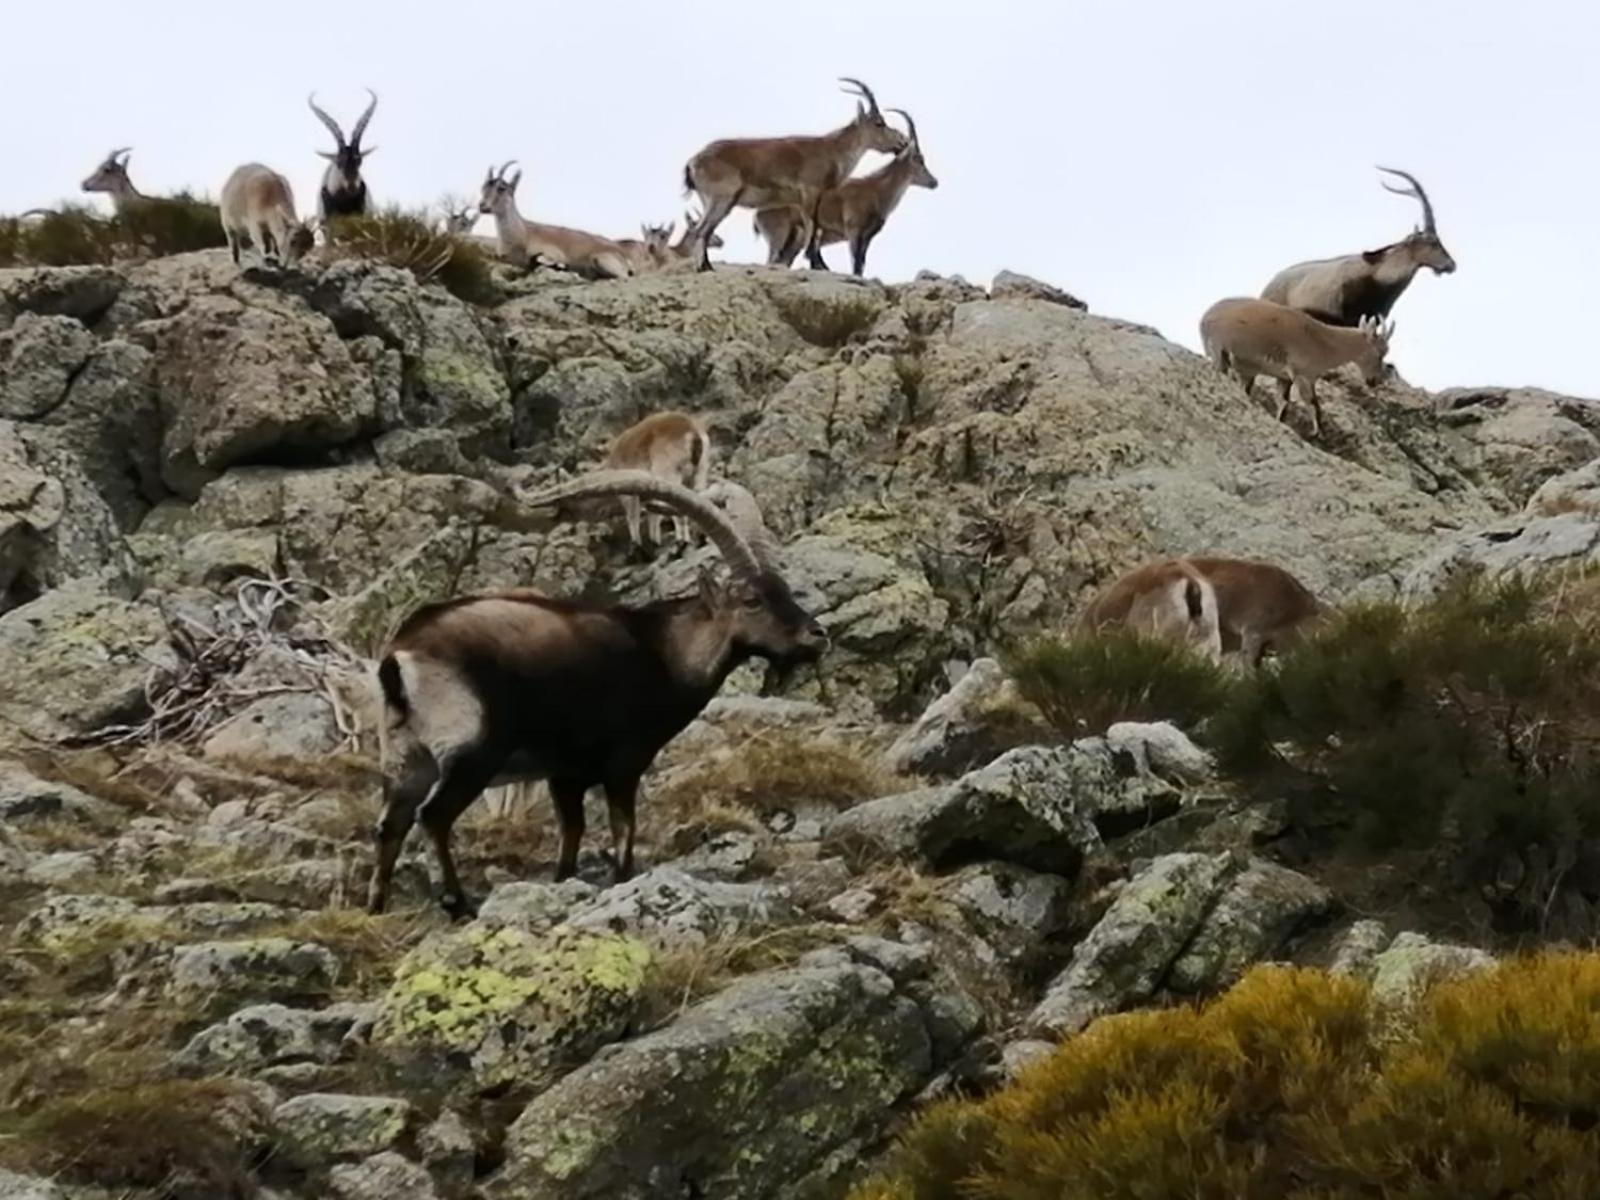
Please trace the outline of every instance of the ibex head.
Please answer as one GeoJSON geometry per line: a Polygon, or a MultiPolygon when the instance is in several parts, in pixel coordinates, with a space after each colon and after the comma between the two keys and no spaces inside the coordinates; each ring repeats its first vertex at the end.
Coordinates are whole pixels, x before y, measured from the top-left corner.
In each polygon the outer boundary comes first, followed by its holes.
{"type": "Polygon", "coordinates": [[[376,152],[377,147],[363,148],[361,144],[362,137],[376,107],[377,95],[369,88],[369,104],[356,123],[347,142],[338,123],[315,103],[314,92],[308,99],[308,105],[335,138],[336,148],[334,152],[318,151],[319,156],[329,160],[336,168],[347,184],[354,186],[358,182],[363,161],[366,156],[376,152]]]}
{"type": "Polygon", "coordinates": [[[478,211],[483,214],[491,214],[504,211],[508,206],[514,210],[516,189],[522,175],[520,168],[510,177],[506,178],[506,171],[516,164],[516,160],[509,160],[497,170],[493,165],[488,168],[480,195],[478,211]]]}
{"type": "Polygon", "coordinates": [[[1363,353],[1355,362],[1369,387],[1384,382],[1391,372],[1385,361],[1394,332],[1395,326],[1393,320],[1386,323],[1375,317],[1361,319],[1358,328],[1364,339],[1363,353]]]}
{"type": "Polygon", "coordinates": [[[443,230],[446,235],[463,236],[469,234],[476,223],[480,214],[477,206],[473,204],[459,205],[450,202],[445,208],[443,230]]]}
{"type": "Polygon", "coordinates": [[[127,167],[132,148],[119,148],[111,151],[93,173],[83,181],[81,187],[84,192],[119,194],[132,189],[127,167]]]}
{"type": "Polygon", "coordinates": [[[910,166],[912,171],[910,181],[911,185],[934,189],[938,187],[938,180],[926,166],[913,118],[903,109],[891,108],[886,111],[899,114],[906,122],[909,134],[909,141],[906,148],[898,157],[910,166]]]}
{"type": "Polygon", "coordinates": [[[841,82],[851,85],[842,90],[861,98],[854,124],[864,132],[866,145],[868,149],[891,155],[900,153],[908,144],[906,136],[888,124],[871,90],[859,80],[848,77],[840,77],[841,82]]]}
{"type": "Polygon", "coordinates": [[[1427,194],[1418,180],[1407,172],[1398,169],[1379,167],[1380,171],[1401,177],[1410,187],[1396,187],[1382,180],[1382,186],[1393,193],[1417,198],[1422,208],[1423,223],[1400,243],[1417,267],[1425,266],[1440,274],[1448,274],[1456,269],[1455,261],[1445,248],[1437,233],[1433,208],[1427,194]]]}

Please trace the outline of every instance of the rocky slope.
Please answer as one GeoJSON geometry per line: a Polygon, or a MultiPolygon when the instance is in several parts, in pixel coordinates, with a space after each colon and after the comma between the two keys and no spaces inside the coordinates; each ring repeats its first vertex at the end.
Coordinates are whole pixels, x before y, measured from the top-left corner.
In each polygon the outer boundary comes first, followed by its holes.
{"type": "Polygon", "coordinates": [[[29,1050],[0,1082],[0,1099],[31,1121],[0,1196],[179,1195],[799,1198],[835,1196],[908,1108],[953,1086],[982,1085],[1103,1012],[1227,985],[1254,961],[1294,953],[1371,974],[1392,991],[1472,953],[1348,918],[1336,889],[1273,860],[1279,815],[1234,801],[1201,752],[1170,726],[1122,726],[1067,746],[988,747],[980,726],[1008,685],[988,653],[1062,624],[1095,586],[1148,555],[1202,550],[1277,560],[1327,596],[1428,593],[1461,569],[1593,561],[1600,553],[1600,404],[1536,390],[1329,386],[1324,441],[1315,445],[1157,332],[1086,312],[1066,295],[1011,275],[986,290],[931,276],[899,286],[743,267],[615,282],[510,280],[504,304],[480,310],[375,263],[242,275],[217,252],[131,266],[0,272],[0,895],[6,914],[9,1049],[56,1030],[56,1058],[29,1050]],[[834,639],[822,669],[778,687],[750,668],[670,751],[643,803],[646,874],[617,887],[589,846],[579,882],[548,884],[553,846],[542,800],[505,796],[479,806],[463,835],[480,918],[453,930],[428,907],[421,849],[408,858],[403,913],[373,920],[355,912],[375,805],[365,656],[412,605],[460,590],[514,584],[642,598],[687,590],[708,550],[629,557],[617,527],[535,521],[507,498],[508,483],[582,469],[632,420],[670,406],[708,419],[720,468],[759,494],[798,591],[834,639]],[[216,1146],[134,1154],[106,1132],[175,1109],[200,1086],[227,1089],[205,1111],[216,1146]],[[94,1089],[136,1093],[108,1064],[180,1090],[82,1124],[94,1089]]]}

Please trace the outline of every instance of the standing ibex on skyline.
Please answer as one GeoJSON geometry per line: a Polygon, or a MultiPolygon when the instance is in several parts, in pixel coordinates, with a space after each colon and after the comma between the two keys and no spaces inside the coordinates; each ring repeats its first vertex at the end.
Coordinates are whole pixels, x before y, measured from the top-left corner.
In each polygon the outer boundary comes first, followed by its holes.
{"type": "Polygon", "coordinates": [[[131,146],[110,151],[93,173],[82,182],[81,189],[87,193],[104,193],[109,195],[114,209],[119,214],[125,212],[130,205],[151,199],[138,191],[132,183],[128,171],[128,162],[131,155],[131,146]]]}
{"type": "Polygon", "coordinates": [[[452,825],[485,788],[498,783],[547,779],[562,833],[556,879],[573,875],[584,827],[584,797],[590,786],[604,786],[610,817],[616,877],[625,880],[632,872],[638,782],[662,748],[702,711],[734,668],[754,656],[782,665],[815,660],[829,644],[822,626],[799,605],[783,576],[759,560],[731,522],[706,500],[677,484],[638,472],[602,472],[521,499],[532,507],[602,496],[628,495],[670,505],[701,527],[720,552],[732,578],[727,584],[702,574],[697,595],[635,607],[556,599],[526,589],[471,595],[424,606],[407,617],[380,657],[378,672],[384,703],[379,752],[384,772],[384,810],[376,833],[377,859],[368,894],[369,911],[383,911],[396,858],[413,823],[420,822],[431,842],[441,878],[441,904],[455,917],[471,912],[449,848],[452,825]]]}
{"type": "Polygon", "coordinates": [[[376,151],[377,147],[362,148],[361,140],[377,104],[377,95],[369,88],[369,104],[356,123],[347,142],[338,123],[315,103],[315,92],[308,97],[308,105],[335,138],[336,148],[333,152],[318,151],[319,156],[330,161],[322,179],[319,195],[319,214],[324,222],[336,217],[365,215],[369,210],[368,189],[361,172],[364,158],[376,151]]]}
{"type": "Polygon", "coordinates": [[[530,266],[535,258],[590,278],[624,278],[631,274],[626,252],[615,241],[570,228],[526,221],[518,212],[515,195],[522,173],[520,169],[508,179],[504,173],[516,162],[512,159],[499,168],[489,167],[482,188],[479,211],[495,217],[500,255],[516,266],[530,266]]]}
{"type": "Polygon", "coordinates": [[[1457,267],[1438,236],[1432,204],[1419,181],[1405,171],[1380,167],[1381,171],[1401,177],[1411,186],[1402,189],[1383,181],[1386,190],[1418,199],[1422,207],[1423,224],[1401,241],[1373,250],[1341,257],[1304,262],[1284,269],[1270,281],[1262,293],[1262,298],[1305,312],[1321,321],[1340,326],[1356,326],[1364,320],[1385,319],[1420,267],[1428,267],[1437,274],[1449,274],[1457,267]]]}
{"type": "MultiPolygon", "coordinates": [[[[849,242],[853,275],[862,276],[868,248],[911,185],[934,189],[939,182],[926,166],[914,121],[906,111],[892,107],[885,111],[900,114],[908,125],[909,145],[882,168],[865,176],[849,179],[823,194],[817,208],[817,265],[825,267],[820,258],[821,247],[841,242],[849,242]]],[[[793,206],[757,211],[754,230],[768,243],[768,265],[790,265],[800,250],[806,223],[801,208],[793,206]]]]}
{"type": "Polygon", "coordinates": [[[888,125],[870,89],[859,80],[841,77],[849,92],[862,98],[853,121],[825,135],[713,140],[687,162],[684,174],[685,190],[697,193],[705,213],[695,229],[693,239],[699,250],[699,270],[711,269],[708,240],[735,206],[759,209],[792,205],[801,211],[809,264],[821,268],[820,254],[813,235],[817,202],[823,193],[845,181],[868,149],[895,155],[907,147],[907,137],[888,125]]]}
{"type": "Polygon", "coordinates": [[[1295,385],[1312,410],[1312,436],[1320,436],[1321,412],[1315,386],[1318,379],[1348,362],[1357,364],[1368,386],[1376,386],[1389,375],[1385,360],[1394,331],[1394,324],[1380,325],[1377,318],[1366,318],[1354,329],[1327,324],[1303,312],[1270,301],[1238,297],[1217,302],[1203,316],[1200,327],[1204,351],[1218,370],[1234,374],[1249,395],[1257,375],[1269,375],[1278,381],[1279,397],[1276,418],[1282,420],[1295,385]]]}
{"type": "Polygon", "coordinates": [[[242,243],[248,241],[261,258],[292,265],[313,248],[314,240],[312,228],[298,219],[290,183],[282,175],[259,163],[248,163],[231,173],[223,188],[219,207],[221,220],[234,264],[240,263],[242,243]]]}

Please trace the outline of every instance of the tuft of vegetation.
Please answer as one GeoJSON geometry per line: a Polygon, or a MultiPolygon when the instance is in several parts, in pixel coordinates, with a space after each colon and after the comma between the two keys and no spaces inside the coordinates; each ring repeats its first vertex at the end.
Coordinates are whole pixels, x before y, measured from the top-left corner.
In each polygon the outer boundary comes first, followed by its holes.
{"type": "Polygon", "coordinates": [[[208,199],[181,192],[169,197],[151,197],[114,216],[103,216],[83,205],[68,204],[35,217],[0,218],[0,267],[108,264],[118,261],[150,258],[225,246],[218,206],[208,199]]]}
{"type": "Polygon", "coordinates": [[[1513,581],[1461,583],[1427,604],[1408,609],[1392,603],[1353,605],[1333,615],[1282,658],[1276,669],[1245,678],[1208,728],[1208,736],[1229,768],[1294,798],[1298,826],[1325,838],[1352,835],[1358,846],[1426,852],[1440,883],[1490,891],[1503,929],[1539,929],[1554,894],[1574,866],[1573,849],[1600,831],[1600,641],[1588,597],[1543,584],[1513,581]]]}
{"type": "Polygon", "coordinates": [[[817,923],[772,929],[758,934],[738,933],[712,938],[700,943],[680,943],[652,948],[636,1023],[641,1031],[666,1025],[694,1003],[724,989],[737,977],[793,965],[803,954],[837,941],[838,929],[817,923]]]}
{"type": "Polygon", "coordinates": [[[1488,972],[1439,985],[1421,1002],[1414,1038],[1384,1044],[1375,1039],[1366,984],[1309,970],[1261,966],[1207,1007],[1144,1012],[1103,1019],[1024,1072],[1014,1084],[980,1101],[949,1101],[927,1109],[899,1144],[881,1175],[857,1188],[850,1200],[1127,1200],[1165,1195],[1228,1200],[1356,1200],[1363,1197],[1521,1196],[1577,1200],[1600,1193],[1600,1021],[1600,956],[1570,952],[1508,962],[1488,972]]]}
{"type": "Polygon", "coordinates": [[[411,272],[419,282],[437,282],[460,299],[473,304],[491,304],[500,296],[491,274],[489,256],[472,240],[440,231],[426,215],[391,207],[371,215],[339,218],[332,223],[326,254],[331,259],[355,258],[382,262],[411,272]]]}
{"type": "Polygon", "coordinates": [[[1168,640],[1152,638],[1124,630],[1040,640],[1010,656],[1006,667],[1024,698],[1031,702],[1063,737],[1074,738],[1103,732],[1112,722],[1166,720],[1191,729],[1222,706],[1229,693],[1229,674],[1194,649],[1168,640]]]}
{"type": "Polygon", "coordinates": [[[806,343],[827,349],[837,349],[866,331],[876,322],[882,307],[879,301],[869,293],[859,295],[815,294],[803,286],[782,286],[771,291],[773,303],[784,320],[806,343]]]}

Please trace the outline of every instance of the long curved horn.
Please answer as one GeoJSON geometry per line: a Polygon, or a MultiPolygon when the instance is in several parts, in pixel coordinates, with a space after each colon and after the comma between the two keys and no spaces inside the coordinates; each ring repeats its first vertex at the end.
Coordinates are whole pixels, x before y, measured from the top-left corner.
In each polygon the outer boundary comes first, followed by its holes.
{"type": "Polygon", "coordinates": [[[709,485],[701,495],[724,510],[729,519],[750,547],[757,560],[765,569],[776,570],[777,544],[766,524],[758,502],[747,488],[730,480],[720,478],[709,485]]]}
{"type": "Polygon", "coordinates": [[[533,493],[523,493],[518,497],[522,503],[534,507],[546,507],[566,500],[612,496],[632,495],[659,501],[681,512],[702,529],[734,573],[748,579],[761,575],[766,567],[728,517],[703,497],[680,484],[639,470],[603,470],[591,472],[577,479],[533,493]]]}
{"type": "Polygon", "coordinates": [[[920,151],[920,143],[914,121],[908,111],[898,108],[887,108],[886,112],[898,114],[903,117],[908,127],[911,148],[920,151]]]}
{"type": "Polygon", "coordinates": [[[858,94],[866,100],[871,110],[876,115],[879,111],[878,104],[870,88],[859,80],[851,77],[839,77],[839,81],[852,85],[857,91],[853,94],[858,94]]]}
{"type": "Polygon", "coordinates": [[[352,131],[350,141],[351,149],[359,150],[363,134],[375,110],[378,100],[375,92],[367,87],[371,99],[368,106],[359,118],[352,131]]]}
{"type": "Polygon", "coordinates": [[[1431,234],[1436,233],[1435,216],[1430,200],[1419,181],[1406,171],[1379,166],[1380,171],[1399,176],[1411,184],[1410,188],[1395,187],[1386,181],[1380,181],[1382,186],[1393,193],[1410,196],[1419,200],[1423,210],[1424,230],[1431,234]]]}
{"type": "Polygon", "coordinates": [[[335,138],[337,147],[342,150],[346,148],[346,142],[342,131],[335,120],[315,103],[313,91],[308,97],[308,105],[335,138]]]}

